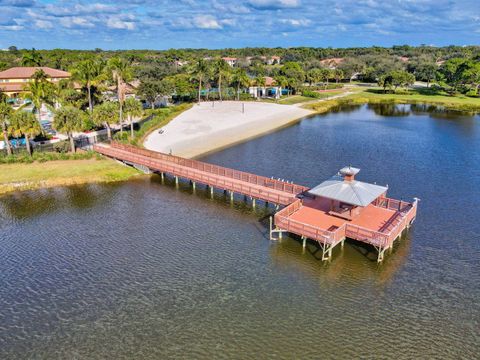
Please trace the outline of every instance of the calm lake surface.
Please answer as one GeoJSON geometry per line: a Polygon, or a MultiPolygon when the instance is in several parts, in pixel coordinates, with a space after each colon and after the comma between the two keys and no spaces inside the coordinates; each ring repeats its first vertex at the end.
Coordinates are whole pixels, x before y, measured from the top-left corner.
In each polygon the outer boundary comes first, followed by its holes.
{"type": "Polygon", "coordinates": [[[410,232],[378,266],[374,250],[348,242],[343,250],[335,249],[332,262],[323,264],[312,242],[303,253],[300,241],[286,237],[280,242],[268,241],[268,214],[274,210],[261,204],[254,210],[239,197],[233,204],[219,191],[212,200],[201,185],[194,194],[186,182],[178,190],[170,179],[164,186],[158,176],[119,184],[79,186],[21,193],[0,197],[0,358],[85,359],[108,358],[262,359],[267,358],[290,359],[350,358],[401,359],[423,358],[464,359],[478,358],[480,347],[480,118],[432,112],[417,106],[363,106],[305,119],[296,125],[205,157],[206,161],[264,175],[278,177],[313,187],[347,164],[362,168],[358,179],[390,185],[390,196],[411,200],[415,195],[421,199],[418,218],[410,232]]]}

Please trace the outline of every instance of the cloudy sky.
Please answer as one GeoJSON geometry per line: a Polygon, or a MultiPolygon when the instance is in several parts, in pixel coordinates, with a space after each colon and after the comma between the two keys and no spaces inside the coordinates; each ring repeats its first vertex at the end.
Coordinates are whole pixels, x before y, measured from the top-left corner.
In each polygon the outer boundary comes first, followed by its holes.
{"type": "Polygon", "coordinates": [[[60,48],[91,49],[97,47],[105,49],[119,49],[216,48],[254,46],[299,46],[338,47],[405,44],[450,45],[480,44],[480,0],[235,0],[129,0],[123,1],[95,0],[0,0],[0,49],[15,45],[20,48],[60,48]]]}

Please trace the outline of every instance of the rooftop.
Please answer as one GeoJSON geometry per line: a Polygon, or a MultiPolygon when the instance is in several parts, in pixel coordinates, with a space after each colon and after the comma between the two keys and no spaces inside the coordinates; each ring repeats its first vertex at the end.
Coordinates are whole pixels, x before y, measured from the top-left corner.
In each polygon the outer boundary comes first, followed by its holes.
{"type": "Polygon", "coordinates": [[[354,177],[361,169],[350,167],[344,167],[339,173],[328,180],[325,181],[308,191],[309,194],[352,205],[366,207],[376,199],[387,191],[387,187],[354,180],[354,177]]]}
{"type": "Polygon", "coordinates": [[[14,67],[1,72],[0,73],[0,79],[28,79],[32,77],[35,73],[35,72],[39,70],[43,70],[49,77],[56,78],[67,78],[72,75],[68,72],[47,67],[14,67]]]}

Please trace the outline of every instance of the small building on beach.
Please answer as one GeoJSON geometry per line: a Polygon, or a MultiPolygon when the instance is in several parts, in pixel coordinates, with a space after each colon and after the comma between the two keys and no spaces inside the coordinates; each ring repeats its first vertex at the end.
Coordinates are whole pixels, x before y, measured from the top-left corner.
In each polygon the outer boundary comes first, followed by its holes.
{"type": "Polygon", "coordinates": [[[279,99],[282,93],[282,88],[276,84],[276,80],[268,76],[263,78],[265,79],[264,84],[257,84],[256,80],[249,88],[249,94],[254,98],[272,98],[279,99]]]}

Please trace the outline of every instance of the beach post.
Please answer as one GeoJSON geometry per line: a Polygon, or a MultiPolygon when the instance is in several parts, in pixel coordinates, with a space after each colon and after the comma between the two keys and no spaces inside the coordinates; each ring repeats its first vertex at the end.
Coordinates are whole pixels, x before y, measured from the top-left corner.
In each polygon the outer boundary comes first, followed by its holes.
{"type": "Polygon", "coordinates": [[[245,113],[245,105],[246,104],[242,103],[242,113],[245,113]]]}

